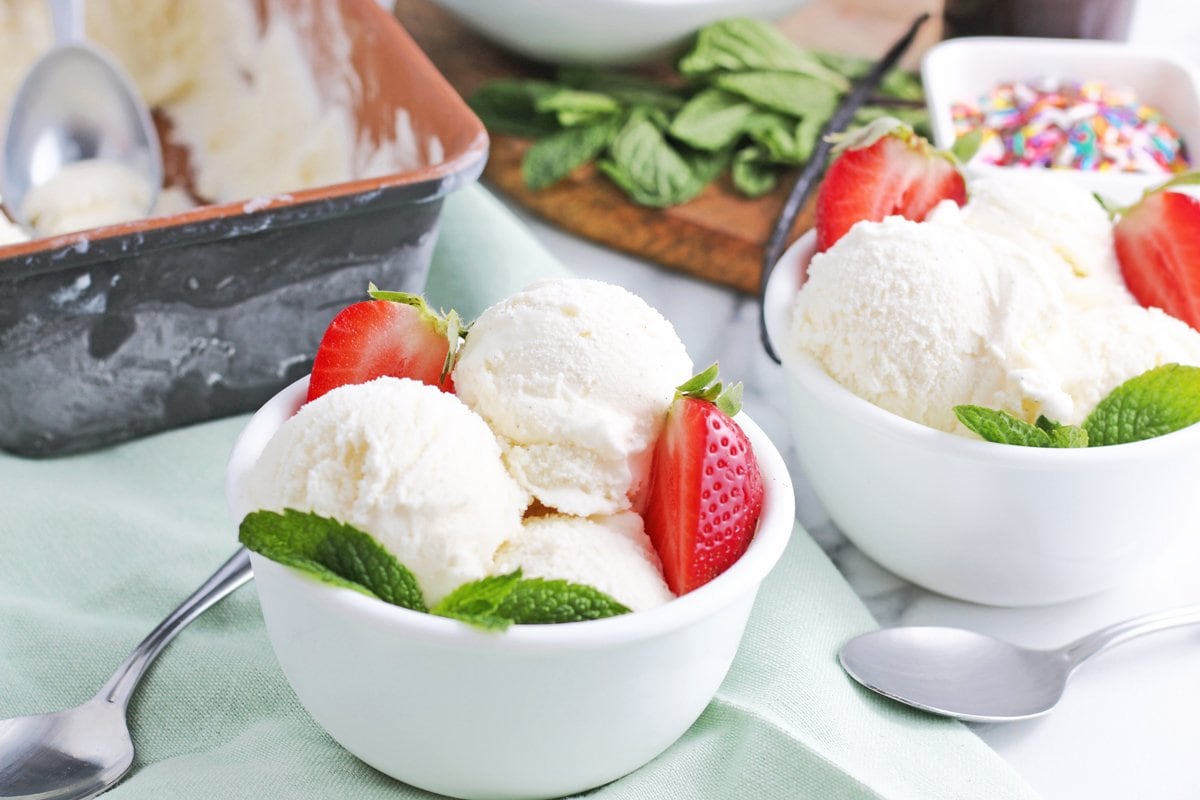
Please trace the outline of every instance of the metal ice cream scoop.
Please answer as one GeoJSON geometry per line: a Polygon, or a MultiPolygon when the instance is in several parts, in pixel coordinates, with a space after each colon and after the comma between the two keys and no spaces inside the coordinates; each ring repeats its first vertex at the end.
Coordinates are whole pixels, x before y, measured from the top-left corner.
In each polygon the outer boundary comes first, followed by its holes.
{"type": "Polygon", "coordinates": [[[43,185],[74,163],[91,160],[115,163],[147,182],[147,214],[154,205],[163,179],[160,143],[149,112],[121,67],[112,58],[84,40],[82,0],[51,0],[55,45],[33,65],[16,92],[4,132],[3,161],[0,165],[0,199],[18,223],[30,227],[21,210],[31,189],[43,185]]]}
{"type": "Polygon", "coordinates": [[[871,632],[850,640],[838,653],[842,666],[857,682],[883,695],[924,710],[969,721],[1004,722],[1040,716],[1057,705],[1074,670],[1087,659],[1134,638],[1175,627],[1200,623],[1200,605],[1151,614],[1116,623],[1053,650],[1028,649],[976,632],[956,628],[927,626],[898,627],[871,632]]]}

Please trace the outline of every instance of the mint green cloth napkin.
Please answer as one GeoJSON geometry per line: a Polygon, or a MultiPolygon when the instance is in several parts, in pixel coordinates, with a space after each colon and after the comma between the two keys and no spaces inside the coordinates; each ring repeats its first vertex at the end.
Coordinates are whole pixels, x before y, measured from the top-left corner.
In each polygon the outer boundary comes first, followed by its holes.
{"type": "MultiPolygon", "coordinates": [[[[169,432],[90,454],[40,461],[0,456],[0,718],[67,707],[88,699],[145,634],[235,550],[235,526],[223,503],[223,469],[233,441],[246,418],[241,416],[169,432]]],[[[735,665],[715,699],[695,726],[669,751],[633,774],[591,794],[606,800],[645,798],[777,798],[921,800],[1030,798],[1033,794],[1003,761],[960,724],[920,715],[861,691],[837,667],[835,650],[849,636],[874,627],[872,618],[810,537],[798,527],[789,549],[763,588],[735,665]]],[[[192,624],[161,655],[134,698],[130,717],[138,755],[131,775],[107,795],[115,800],[215,798],[418,798],[431,796],[386,777],[356,760],[321,731],[300,707],[273,659],[251,582],[192,624]]],[[[470,318],[489,302],[541,276],[563,273],[536,241],[485,191],[473,186],[448,200],[428,292],[435,305],[455,306],[470,318]]]]}

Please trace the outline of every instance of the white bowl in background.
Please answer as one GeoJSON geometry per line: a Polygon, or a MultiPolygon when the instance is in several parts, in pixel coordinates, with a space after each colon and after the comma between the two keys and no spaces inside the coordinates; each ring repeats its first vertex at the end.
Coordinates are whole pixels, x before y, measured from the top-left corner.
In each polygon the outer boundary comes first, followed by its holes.
{"type": "MultiPolygon", "coordinates": [[[[631,772],[660,754],[686,731],[707,706],[732,663],[761,582],[782,555],[794,524],[793,488],[781,456],[762,431],[743,414],[737,419],[751,440],[764,479],[765,497],[758,530],[746,553],[723,574],[690,593],[651,610],[582,623],[514,626],[500,634],[481,631],[461,622],[399,608],[351,590],[337,588],[253,553],[251,559],[268,635],[285,676],[308,713],[342,746],[378,770],[420,788],[460,798],[548,798],[581,792],[631,772]]],[[[235,520],[252,510],[243,491],[247,475],[272,434],[301,404],[308,383],[305,377],[279,393],[251,418],[233,448],[226,477],[227,500],[235,520]]]]}
{"type": "Polygon", "coordinates": [[[1200,479],[1200,424],[1165,436],[1134,443],[1083,449],[1048,449],[997,444],[932,429],[879,408],[840,385],[814,361],[788,352],[786,341],[790,303],[802,281],[802,271],[814,253],[815,236],[810,232],[789,248],[771,274],[763,305],[769,337],[783,360],[789,421],[801,466],[820,501],[842,532],[869,557],[907,580],[939,593],[987,605],[1016,606],[1051,604],[1093,594],[1116,585],[1158,555],[1173,536],[1200,534],[1194,503],[1200,479]]]}
{"type": "Polygon", "coordinates": [[[469,27],[506,48],[532,59],[555,64],[628,65],[661,56],[703,26],[728,17],[745,16],[766,19],[776,19],[805,4],[809,0],[502,0],[433,0],[469,27]]]}
{"type": "MultiPolygon", "coordinates": [[[[930,48],[922,58],[921,69],[935,146],[948,150],[956,140],[951,108],[959,101],[977,101],[1001,83],[1042,78],[1083,81],[1098,80],[1116,88],[1130,88],[1140,102],[1157,108],[1188,144],[1193,160],[1200,156],[1200,74],[1194,64],[1164,52],[1116,41],[1007,37],[968,37],[943,41],[930,48]]],[[[1065,171],[1105,198],[1122,204],[1135,202],[1146,188],[1164,181],[1169,176],[1143,173],[1105,172],[1069,169],[1065,171]]],[[[968,162],[966,169],[968,176],[1015,168],[968,162]]]]}

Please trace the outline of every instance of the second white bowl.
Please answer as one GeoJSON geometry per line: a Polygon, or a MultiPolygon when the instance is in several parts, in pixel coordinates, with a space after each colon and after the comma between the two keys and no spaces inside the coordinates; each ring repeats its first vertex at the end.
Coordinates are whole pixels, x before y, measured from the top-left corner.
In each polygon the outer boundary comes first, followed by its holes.
{"type": "MultiPolygon", "coordinates": [[[[985,604],[1011,606],[1050,604],[1089,595],[1116,585],[1160,553],[1173,536],[1200,534],[1194,501],[1200,480],[1200,424],[1156,439],[1114,446],[1080,449],[1048,449],[998,444],[938,431],[883,410],[838,384],[812,359],[784,355],[789,420],[801,466],[830,517],[855,545],[884,567],[917,584],[946,595],[985,604]]],[[[787,251],[771,275],[763,305],[769,335],[777,352],[784,353],[789,305],[801,284],[801,271],[814,253],[815,237],[809,232],[787,251]]]]}

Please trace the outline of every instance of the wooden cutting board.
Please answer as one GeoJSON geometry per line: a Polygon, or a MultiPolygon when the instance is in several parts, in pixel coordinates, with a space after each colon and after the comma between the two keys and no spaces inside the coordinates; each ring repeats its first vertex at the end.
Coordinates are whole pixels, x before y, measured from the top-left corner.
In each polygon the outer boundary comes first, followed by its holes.
{"type": "MultiPolygon", "coordinates": [[[[483,178],[489,186],[559,227],[603,245],[748,293],[757,293],[764,248],[793,181],[787,175],[774,192],[755,200],[736,194],[725,179],[710,186],[691,202],[665,209],[650,209],[633,203],[593,167],[584,167],[557,185],[535,192],[524,187],[520,167],[529,140],[493,134],[490,157],[483,178]]],[[[777,24],[797,44],[877,58],[922,11],[930,11],[936,20],[926,25],[903,64],[913,68],[921,51],[940,38],[941,0],[814,0],[777,24]]],[[[397,0],[395,15],[464,98],[486,81],[500,77],[549,77],[551,69],[509,54],[468,29],[427,0],[397,0]]],[[[793,240],[813,225],[811,202],[798,216],[789,237],[793,240]]]]}

